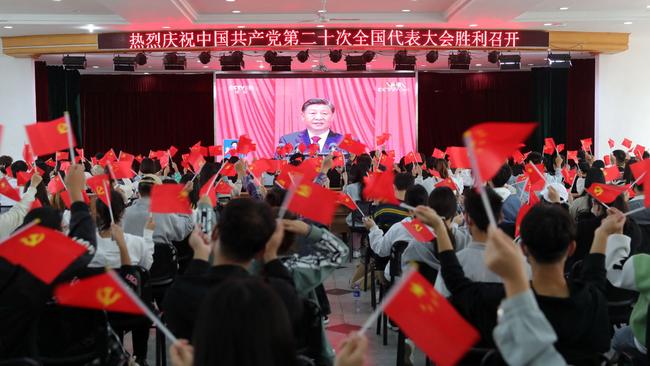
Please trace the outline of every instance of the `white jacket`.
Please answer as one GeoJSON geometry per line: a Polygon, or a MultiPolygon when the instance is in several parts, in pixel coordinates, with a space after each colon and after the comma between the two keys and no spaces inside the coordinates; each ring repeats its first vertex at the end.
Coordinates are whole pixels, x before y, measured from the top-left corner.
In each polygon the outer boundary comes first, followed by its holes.
{"type": "MultiPolygon", "coordinates": [[[[125,233],[124,235],[130,259],[131,259],[131,265],[137,265],[149,270],[153,263],[154,243],[152,230],[144,229],[143,236],[138,236],[125,233]]],[[[97,234],[97,249],[94,257],[88,266],[91,267],[102,267],[119,268],[121,265],[119,249],[116,242],[111,238],[104,238],[97,234]]]]}
{"type": "Polygon", "coordinates": [[[29,211],[32,203],[35,199],[36,189],[30,186],[22,196],[21,200],[18,202],[10,209],[6,212],[0,215],[0,241],[7,237],[19,226],[23,223],[24,218],[29,211]]]}

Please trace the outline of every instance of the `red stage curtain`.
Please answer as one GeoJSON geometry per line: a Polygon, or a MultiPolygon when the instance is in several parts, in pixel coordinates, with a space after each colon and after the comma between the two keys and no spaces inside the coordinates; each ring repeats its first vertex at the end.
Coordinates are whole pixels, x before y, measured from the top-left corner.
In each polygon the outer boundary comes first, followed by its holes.
{"type": "Polygon", "coordinates": [[[595,59],[577,59],[572,61],[572,67],[569,72],[568,77],[567,106],[567,148],[575,150],[581,146],[579,140],[590,137],[594,138],[595,114],[595,59]]]}
{"type": "Polygon", "coordinates": [[[472,73],[419,73],[419,106],[418,147],[421,152],[430,154],[434,147],[442,148],[462,145],[462,134],[469,126],[486,121],[533,121],[532,98],[532,77],[530,72],[494,72],[472,73]]]}
{"type": "Polygon", "coordinates": [[[206,145],[211,145],[214,139],[213,100],[213,74],[159,74],[157,75],[83,75],[81,79],[81,115],[84,146],[87,152],[87,156],[113,148],[135,154],[148,154],[149,150],[167,149],[171,144],[183,150],[200,140],[206,145]]]}

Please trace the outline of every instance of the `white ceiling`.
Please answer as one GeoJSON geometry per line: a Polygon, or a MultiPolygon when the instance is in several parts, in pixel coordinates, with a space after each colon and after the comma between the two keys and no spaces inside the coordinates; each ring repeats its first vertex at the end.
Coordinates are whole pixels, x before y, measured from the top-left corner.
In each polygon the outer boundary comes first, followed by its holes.
{"type": "MultiPolygon", "coordinates": [[[[243,25],[259,27],[281,24],[297,26],[314,26],[303,21],[317,18],[317,10],[322,8],[321,0],[234,0],[0,0],[0,36],[88,32],[82,26],[90,24],[100,27],[99,32],[109,32],[131,30],[160,30],[163,26],[179,29],[218,28],[243,25]],[[232,10],[240,10],[240,14],[233,14],[232,10]],[[14,27],[7,30],[3,26],[14,27]]],[[[650,0],[328,0],[326,5],[327,17],[360,20],[332,21],[328,24],[343,25],[393,26],[397,25],[435,27],[456,27],[465,28],[474,23],[482,28],[541,29],[631,32],[650,32],[650,0]],[[568,6],[568,11],[559,9],[568,6]]]]}

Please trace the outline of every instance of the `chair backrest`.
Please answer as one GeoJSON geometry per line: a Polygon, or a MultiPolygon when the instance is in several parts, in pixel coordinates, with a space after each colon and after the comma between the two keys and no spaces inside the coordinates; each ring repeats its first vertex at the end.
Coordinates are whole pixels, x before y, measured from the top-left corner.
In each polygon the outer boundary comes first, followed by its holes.
{"type": "Polygon", "coordinates": [[[177,250],[174,245],[166,243],[156,243],[154,247],[153,263],[150,269],[150,278],[149,283],[153,286],[164,286],[172,283],[178,271],[178,261],[177,250]]]}
{"type": "Polygon", "coordinates": [[[389,265],[389,273],[392,278],[399,277],[402,273],[401,262],[401,258],[404,251],[408,245],[408,241],[397,241],[393,243],[391,249],[389,265]]]}
{"type": "Polygon", "coordinates": [[[640,229],[642,237],[641,244],[639,248],[638,249],[639,252],[643,253],[650,254],[650,225],[645,225],[637,224],[640,229]]]}

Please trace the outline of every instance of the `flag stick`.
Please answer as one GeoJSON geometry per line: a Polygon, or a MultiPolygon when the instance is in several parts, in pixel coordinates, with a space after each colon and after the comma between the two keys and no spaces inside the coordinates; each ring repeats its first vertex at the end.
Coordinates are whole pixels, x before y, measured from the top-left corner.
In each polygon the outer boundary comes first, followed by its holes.
{"type": "Polygon", "coordinates": [[[525,193],[526,193],[526,187],[528,183],[529,179],[530,178],[526,178],[524,182],[525,182],[522,188],[522,191],[519,198],[520,202],[523,202],[523,198],[525,193]]]}
{"type": "Polygon", "coordinates": [[[111,223],[114,224],[115,222],[112,210],[112,206],[111,201],[110,192],[108,189],[106,184],[106,180],[103,180],[103,184],[104,188],[108,203],[108,207],[111,219],[111,223]]]}
{"type": "Polygon", "coordinates": [[[58,173],[58,176],[61,182],[64,186],[65,190],[67,190],[67,187],[64,181],[64,180],[61,175],[60,170],[58,173]]]}
{"type": "Polygon", "coordinates": [[[357,204],[356,201],[352,200],[351,200],[354,204],[357,210],[361,213],[363,219],[364,217],[365,219],[366,215],[364,213],[357,204]]]}
{"type": "Polygon", "coordinates": [[[73,142],[72,127],[69,114],[66,110],[64,113],[65,120],[67,127],[67,134],[69,146],[70,158],[70,160],[74,165],[75,161],[74,146],[73,142]]]}
{"type": "Polygon", "coordinates": [[[531,163],[532,164],[530,164],[533,168],[539,175],[545,183],[545,185],[548,185],[548,183],[546,179],[544,174],[541,172],[539,170],[536,165],[531,163]]]}
{"type": "Polygon", "coordinates": [[[636,180],[631,183],[630,187],[631,187],[635,186],[638,182],[642,180],[646,174],[645,172],[641,174],[636,180]]]}
{"type": "Polygon", "coordinates": [[[208,188],[207,192],[206,192],[205,196],[209,196],[209,194],[218,176],[218,172],[217,175],[216,173],[212,179],[212,181],[208,188]]]}
{"type": "Polygon", "coordinates": [[[397,282],[396,285],[391,288],[380,304],[378,304],[375,310],[368,318],[358,332],[359,334],[363,334],[368,330],[381,314],[384,310],[387,304],[391,302],[396,295],[414,270],[413,267],[411,267],[405,271],[402,276],[397,282]]]}
{"type": "Polygon", "coordinates": [[[414,211],[415,209],[416,208],[412,206],[402,202],[402,203],[399,204],[399,206],[408,210],[414,211]]]}
{"type": "Polygon", "coordinates": [[[478,162],[476,157],[474,153],[474,145],[471,137],[468,133],[464,137],[464,141],[466,146],[469,157],[470,162],[475,176],[478,180],[477,188],[478,188],[484,208],[486,212],[490,224],[496,227],[496,220],[493,213],[491,205],[489,201],[485,187],[482,181],[478,167],[478,162]]]}
{"type": "Polygon", "coordinates": [[[645,207],[643,206],[636,209],[629,211],[624,214],[624,216],[628,216],[642,211],[648,208],[645,207]]]}
{"type": "Polygon", "coordinates": [[[135,302],[145,314],[168,339],[173,343],[177,343],[178,340],[171,332],[162,322],[141,300],[124,282],[113,270],[109,270],[108,274],[118,283],[131,299],[131,300],[135,302]]]}

